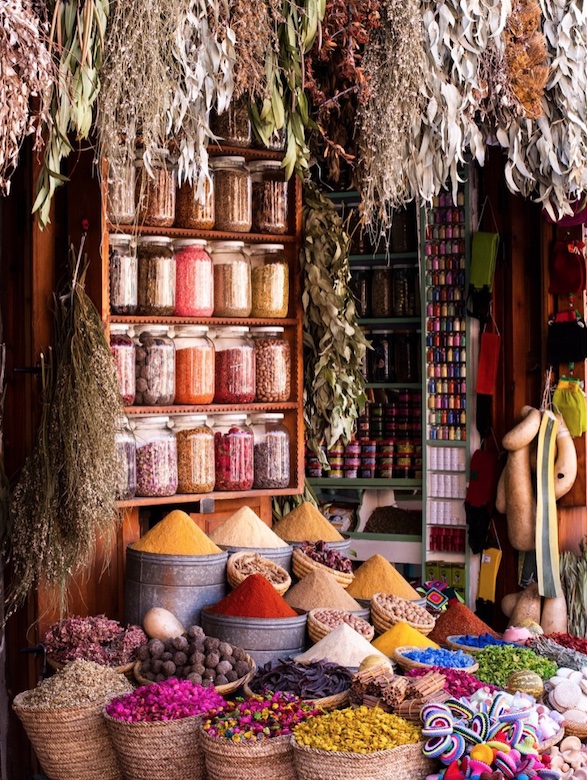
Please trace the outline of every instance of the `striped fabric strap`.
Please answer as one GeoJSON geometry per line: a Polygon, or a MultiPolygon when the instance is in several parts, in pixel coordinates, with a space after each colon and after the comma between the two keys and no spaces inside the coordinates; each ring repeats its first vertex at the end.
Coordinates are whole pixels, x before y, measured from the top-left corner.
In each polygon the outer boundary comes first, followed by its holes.
{"type": "Polygon", "coordinates": [[[538,436],[537,469],[536,547],[538,586],[539,594],[548,598],[562,597],[563,593],[560,577],[559,560],[557,509],[554,490],[554,468],[556,437],[558,422],[552,412],[544,411],[538,436]]]}

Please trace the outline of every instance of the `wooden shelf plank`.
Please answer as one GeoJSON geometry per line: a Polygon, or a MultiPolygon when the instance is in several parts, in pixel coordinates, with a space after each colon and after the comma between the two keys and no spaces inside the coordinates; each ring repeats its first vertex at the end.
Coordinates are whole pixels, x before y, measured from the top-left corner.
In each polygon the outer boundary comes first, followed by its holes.
{"type": "Polygon", "coordinates": [[[300,486],[296,485],[292,487],[280,489],[262,490],[236,491],[218,491],[201,494],[176,494],[171,496],[159,497],[136,497],[130,500],[117,502],[118,508],[125,508],[158,505],[166,505],[192,503],[197,503],[204,499],[226,500],[229,499],[241,499],[253,496],[296,495],[301,492],[300,486]]]}
{"type": "Polygon", "coordinates": [[[282,327],[296,325],[297,321],[296,318],[283,318],[279,319],[259,318],[193,317],[161,316],[139,315],[121,315],[113,314],[108,317],[110,323],[133,324],[163,324],[167,325],[196,324],[206,325],[212,327],[228,325],[254,327],[257,326],[269,326],[282,327]]]}
{"type": "Polygon", "coordinates": [[[159,236],[205,238],[211,240],[223,240],[242,241],[246,243],[269,243],[289,244],[297,242],[297,236],[292,234],[260,234],[228,231],[206,230],[200,230],[177,227],[155,227],[136,225],[117,225],[107,222],[107,231],[112,233],[123,232],[132,235],[154,235],[159,236]]]}
{"type": "Polygon", "coordinates": [[[297,410],[300,405],[294,401],[270,403],[266,402],[243,404],[225,404],[191,405],[151,406],[135,406],[125,407],[125,414],[130,415],[167,415],[190,414],[201,414],[244,413],[253,412],[297,410]]]}

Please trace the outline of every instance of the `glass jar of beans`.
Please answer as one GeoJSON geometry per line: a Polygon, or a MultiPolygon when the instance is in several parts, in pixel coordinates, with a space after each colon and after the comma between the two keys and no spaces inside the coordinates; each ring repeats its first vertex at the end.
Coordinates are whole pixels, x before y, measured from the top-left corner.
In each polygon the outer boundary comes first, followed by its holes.
{"type": "Polygon", "coordinates": [[[136,465],[137,477],[136,496],[170,496],[176,493],[178,484],[176,439],[169,427],[169,417],[162,415],[134,418],[134,431],[136,442],[136,465]]]}
{"type": "Polygon", "coordinates": [[[124,324],[112,323],[110,326],[110,347],[116,366],[119,390],[125,406],[130,406],[134,403],[135,397],[135,346],[129,332],[129,326],[124,324]]]}
{"type": "Polygon", "coordinates": [[[280,413],[263,413],[252,416],[252,426],[254,442],[254,481],[253,488],[258,489],[270,489],[285,488],[289,486],[290,478],[290,438],[289,433],[283,422],[284,415],[280,413]]]}
{"type": "Polygon", "coordinates": [[[211,317],[214,307],[214,276],[212,260],[207,251],[207,241],[202,239],[179,239],[172,242],[175,255],[176,275],[175,315],[181,317],[211,317]]]}
{"type": "Polygon", "coordinates": [[[189,405],[210,404],[214,398],[215,349],[213,343],[208,337],[208,327],[199,325],[180,325],[175,328],[175,403],[189,405]]]}
{"type": "Polygon", "coordinates": [[[209,247],[213,262],[214,276],[214,317],[248,317],[251,312],[251,271],[249,258],[244,252],[244,242],[240,241],[211,242],[209,247]]]}
{"type": "Polygon", "coordinates": [[[192,494],[213,492],[215,482],[214,449],[214,436],[211,429],[207,424],[207,415],[178,415],[173,418],[173,428],[176,440],[178,467],[178,492],[192,494]]]}
{"type": "Polygon", "coordinates": [[[284,244],[260,244],[250,246],[248,250],[251,264],[251,277],[252,299],[251,316],[261,318],[283,318],[287,316],[288,310],[289,284],[289,267],[284,252],[284,244]]]}
{"type": "Polygon", "coordinates": [[[169,335],[169,328],[164,325],[150,324],[141,326],[135,339],[136,383],[135,404],[147,406],[168,406],[174,404],[175,392],[175,345],[169,335]]]}
{"type": "Polygon", "coordinates": [[[226,327],[217,331],[215,335],[215,390],[214,403],[238,404],[249,403],[255,401],[255,350],[249,335],[249,327],[226,327]]]}
{"type": "Polygon", "coordinates": [[[284,328],[276,326],[266,326],[251,328],[255,353],[255,372],[256,402],[276,402],[289,400],[291,389],[291,356],[290,345],[284,337],[284,328]]]}
{"type": "Polygon", "coordinates": [[[215,490],[233,491],[248,490],[252,488],[254,479],[253,438],[252,430],[247,424],[247,416],[242,413],[232,415],[216,415],[214,422],[215,476],[215,490]]]}

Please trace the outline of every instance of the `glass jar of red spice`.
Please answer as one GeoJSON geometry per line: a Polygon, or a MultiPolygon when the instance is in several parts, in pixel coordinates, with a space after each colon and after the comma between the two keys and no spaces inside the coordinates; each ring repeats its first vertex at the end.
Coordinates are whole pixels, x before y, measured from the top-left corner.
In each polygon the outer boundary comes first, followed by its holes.
{"type": "Polygon", "coordinates": [[[110,347],[116,366],[119,390],[125,406],[130,406],[134,403],[135,397],[135,347],[132,339],[129,334],[129,326],[122,324],[117,324],[113,323],[110,327],[110,347]]]}
{"type": "Polygon", "coordinates": [[[173,428],[176,440],[178,467],[178,492],[193,494],[210,492],[214,489],[215,479],[214,436],[211,429],[207,424],[207,415],[178,415],[173,418],[173,428]]]}
{"type": "Polygon", "coordinates": [[[214,398],[215,349],[212,341],[207,337],[208,327],[196,325],[184,325],[175,327],[175,335],[174,342],[176,351],[175,362],[175,403],[188,405],[203,404],[210,404],[214,398]]]}
{"type": "Polygon", "coordinates": [[[173,225],[175,218],[176,192],[177,182],[176,167],[169,162],[169,152],[159,151],[160,159],[154,161],[148,171],[142,159],[136,161],[137,177],[136,187],[139,218],[139,223],[146,226],[159,227],[169,227],[173,225]]]}
{"type": "Polygon", "coordinates": [[[235,404],[250,403],[255,400],[256,385],[255,378],[255,350],[249,335],[249,327],[232,327],[217,331],[214,342],[215,348],[215,387],[214,402],[219,403],[226,403],[235,404]]]}
{"type": "Polygon", "coordinates": [[[213,171],[210,169],[209,176],[204,182],[202,194],[198,194],[195,187],[186,182],[177,189],[175,227],[203,230],[211,230],[215,223],[215,216],[213,182],[213,171]]]}
{"type": "Polygon", "coordinates": [[[212,260],[206,249],[208,241],[201,239],[179,239],[174,241],[173,246],[175,255],[176,275],[175,315],[185,317],[208,317],[212,315],[214,307],[214,277],[212,260]]]}
{"type": "Polygon", "coordinates": [[[254,475],[253,434],[251,429],[247,424],[247,418],[245,414],[235,415],[218,415],[215,419],[213,428],[214,434],[215,464],[215,490],[230,490],[234,491],[251,489],[253,485],[254,475]]]}

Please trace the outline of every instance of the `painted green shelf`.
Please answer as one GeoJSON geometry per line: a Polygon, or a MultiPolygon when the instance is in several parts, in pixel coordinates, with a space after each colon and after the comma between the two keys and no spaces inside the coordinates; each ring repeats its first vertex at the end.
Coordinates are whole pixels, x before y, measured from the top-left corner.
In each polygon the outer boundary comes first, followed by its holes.
{"type": "Polygon", "coordinates": [[[394,389],[398,390],[403,389],[408,389],[421,390],[421,383],[368,383],[364,386],[368,389],[394,389]]]}
{"type": "Polygon", "coordinates": [[[358,320],[359,324],[370,327],[375,326],[403,326],[412,325],[421,326],[421,317],[399,318],[394,317],[392,318],[362,318],[358,320]]]}
{"type": "Polygon", "coordinates": [[[368,541],[408,542],[421,543],[422,539],[422,535],[399,534],[371,533],[367,532],[345,532],[345,535],[348,536],[352,539],[356,539],[368,541]]]}
{"type": "Polygon", "coordinates": [[[418,489],[422,487],[422,479],[399,479],[374,478],[370,479],[352,478],[347,479],[343,478],[335,478],[321,477],[319,478],[307,478],[308,483],[314,487],[334,487],[350,489],[379,488],[414,489],[418,489]]]}

